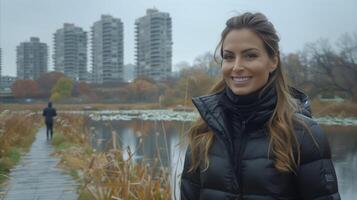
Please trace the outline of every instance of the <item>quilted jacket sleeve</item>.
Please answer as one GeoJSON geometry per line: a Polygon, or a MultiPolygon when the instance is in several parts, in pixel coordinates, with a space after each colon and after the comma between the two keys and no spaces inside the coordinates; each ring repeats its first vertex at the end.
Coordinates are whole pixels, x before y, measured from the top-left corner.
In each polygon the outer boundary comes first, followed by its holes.
{"type": "Polygon", "coordinates": [[[337,179],[333,163],[332,164],[330,147],[327,139],[324,133],[317,123],[313,122],[310,126],[310,133],[305,131],[304,135],[301,142],[301,161],[300,166],[298,172],[298,187],[302,200],[340,200],[340,196],[338,190],[337,179]]]}
{"type": "Polygon", "coordinates": [[[200,191],[200,174],[199,169],[193,172],[188,172],[189,168],[191,164],[190,151],[189,147],[186,152],[185,160],[184,165],[183,171],[181,177],[181,193],[180,191],[181,200],[194,200],[199,199],[200,191]]]}

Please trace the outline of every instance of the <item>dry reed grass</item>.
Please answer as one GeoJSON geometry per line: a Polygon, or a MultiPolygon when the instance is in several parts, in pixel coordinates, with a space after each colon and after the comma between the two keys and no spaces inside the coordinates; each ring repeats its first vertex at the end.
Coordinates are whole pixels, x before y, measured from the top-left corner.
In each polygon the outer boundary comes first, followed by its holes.
{"type": "Polygon", "coordinates": [[[314,116],[327,116],[325,115],[344,117],[357,117],[357,103],[348,101],[343,102],[339,103],[335,102],[324,102],[316,100],[313,100],[311,104],[312,112],[314,116]]]}
{"type": "Polygon", "coordinates": [[[0,189],[3,182],[8,178],[7,175],[13,167],[17,164],[20,159],[21,154],[28,151],[35,138],[38,129],[41,125],[39,122],[40,116],[33,112],[25,112],[20,114],[9,111],[4,111],[0,113],[0,189]]]}
{"type": "Polygon", "coordinates": [[[168,170],[159,165],[160,161],[156,159],[151,166],[143,162],[134,162],[133,157],[135,153],[128,150],[129,159],[123,159],[124,151],[117,149],[115,144],[113,144],[113,149],[107,152],[101,153],[97,153],[92,150],[90,146],[90,133],[87,127],[87,118],[82,116],[73,116],[67,115],[59,118],[55,131],[54,143],[57,137],[63,137],[60,142],[54,146],[60,147],[62,143],[67,148],[58,148],[56,155],[61,157],[60,165],[77,176],[81,184],[79,191],[80,195],[79,199],[111,200],[116,199],[123,199],[127,200],[136,199],[144,200],[161,199],[171,199],[171,194],[170,181],[168,170]]]}

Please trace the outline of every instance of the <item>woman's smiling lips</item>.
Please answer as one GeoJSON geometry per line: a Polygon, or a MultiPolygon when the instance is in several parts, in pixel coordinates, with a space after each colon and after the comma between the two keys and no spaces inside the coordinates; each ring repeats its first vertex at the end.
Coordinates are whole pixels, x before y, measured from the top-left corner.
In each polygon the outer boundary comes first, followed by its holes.
{"type": "Polygon", "coordinates": [[[237,85],[243,85],[247,83],[251,80],[252,76],[232,76],[231,78],[234,84],[237,85]]]}

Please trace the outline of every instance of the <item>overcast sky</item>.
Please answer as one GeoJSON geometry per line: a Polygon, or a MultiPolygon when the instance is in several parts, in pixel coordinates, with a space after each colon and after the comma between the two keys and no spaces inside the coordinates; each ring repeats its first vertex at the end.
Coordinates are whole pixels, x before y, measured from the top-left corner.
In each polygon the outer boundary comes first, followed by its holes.
{"type": "MultiPolygon", "coordinates": [[[[73,23],[88,31],[94,22],[100,19],[100,14],[109,14],[122,20],[124,24],[124,63],[134,63],[134,25],[135,19],[144,15],[147,8],[155,7],[161,11],[168,12],[172,18],[173,42],[173,65],[181,61],[193,62],[194,58],[208,51],[213,51],[219,39],[220,33],[224,27],[225,21],[230,17],[246,11],[262,12],[270,19],[275,26],[281,38],[281,49],[283,53],[295,52],[303,49],[304,44],[315,41],[321,38],[327,38],[333,42],[344,33],[357,33],[357,0],[222,0],[98,0],[0,0],[0,46],[2,50],[2,75],[16,75],[16,47],[20,42],[28,41],[31,36],[39,37],[41,41],[47,43],[49,47],[49,71],[53,68],[52,56],[53,48],[53,32],[62,27],[64,22],[73,23]]],[[[89,61],[87,70],[90,70],[89,61]]]]}

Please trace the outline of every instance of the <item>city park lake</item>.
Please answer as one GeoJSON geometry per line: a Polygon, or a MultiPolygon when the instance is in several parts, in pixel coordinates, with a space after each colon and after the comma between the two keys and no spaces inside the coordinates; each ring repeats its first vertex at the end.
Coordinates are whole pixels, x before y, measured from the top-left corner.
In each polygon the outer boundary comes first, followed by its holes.
{"type": "MultiPolygon", "coordinates": [[[[118,136],[117,140],[122,148],[127,148],[134,149],[141,139],[143,144],[143,148],[137,151],[136,158],[143,158],[152,159],[158,155],[156,149],[159,148],[161,153],[160,157],[163,159],[163,164],[170,169],[174,182],[172,187],[178,191],[178,185],[179,181],[177,176],[181,173],[184,150],[180,144],[182,144],[185,131],[189,128],[190,124],[197,119],[199,113],[195,112],[175,111],[167,109],[161,110],[139,110],[97,111],[71,112],[78,114],[87,114],[91,119],[91,125],[96,136],[96,139],[92,141],[94,146],[99,149],[106,149],[112,138],[113,130],[118,136]]],[[[357,194],[353,188],[357,180],[357,117],[348,117],[320,116],[315,119],[325,131],[330,142],[333,160],[334,162],[339,183],[339,187],[342,199],[353,199],[357,194]]]]}
{"type": "MultiPolygon", "coordinates": [[[[88,119],[85,125],[88,129],[90,144],[94,152],[109,152],[116,148],[123,149],[123,159],[130,159],[135,162],[143,161],[153,167],[155,163],[162,168],[167,170],[171,194],[172,198],[179,196],[179,181],[182,168],[185,149],[184,135],[193,121],[197,119],[199,113],[190,111],[176,111],[172,109],[156,109],[148,110],[138,109],[134,110],[63,110],[59,111],[59,115],[69,115],[75,118],[80,116],[88,119]]],[[[357,117],[346,117],[320,116],[314,119],[318,121],[327,134],[332,150],[332,155],[338,177],[340,193],[343,199],[352,199],[356,194],[352,187],[357,180],[356,174],[357,174],[357,117]]],[[[28,111],[13,111],[5,110],[1,114],[12,113],[24,113],[28,111]]],[[[59,125],[67,126],[68,125],[59,123],[59,125]]]]}

